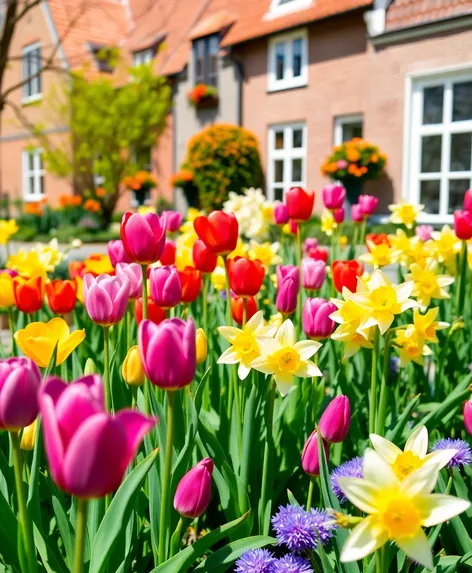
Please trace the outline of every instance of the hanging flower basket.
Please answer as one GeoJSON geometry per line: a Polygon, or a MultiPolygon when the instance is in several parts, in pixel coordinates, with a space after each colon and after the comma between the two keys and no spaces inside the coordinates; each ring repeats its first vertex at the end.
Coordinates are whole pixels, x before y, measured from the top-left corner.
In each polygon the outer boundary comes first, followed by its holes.
{"type": "Polygon", "coordinates": [[[188,99],[190,104],[198,109],[206,109],[218,106],[218,92],[216,87],[203,84],[197,84],[193,89],[189,91],[188,95],[188,99]]]}

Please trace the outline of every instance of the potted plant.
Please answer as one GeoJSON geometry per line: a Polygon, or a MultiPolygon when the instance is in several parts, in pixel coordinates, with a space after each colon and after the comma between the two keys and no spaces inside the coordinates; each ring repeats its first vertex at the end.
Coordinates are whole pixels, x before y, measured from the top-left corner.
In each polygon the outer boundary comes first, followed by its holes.
{"type": "Polygon", "coordinates": [[[326,159],[321,168],[322,173],[334,181],[340,181],[346,189],[348,201],[351,205],[357,203],[358,198],[362,191],[364,182],[371,179],[377,179],[383,174],[387,159],[386,155],[380,152],[378,147],[360,138],[353,138],[353,139],[334,147],[333,151],[326,159]]]}
{"type": "Polygon", "coordinates": [[[148,172],[143,170],[137,172],[134,176],[124,177],[123,184],[129,191],[134,191],[136,200],[139,205],[144,205],[150,190],[157,186],[157,180],[148,172]]]}
{"type": "Polygon", "coordinates": [[[218,91],[216,87],[203,84],[198,84],[188,92],[188,100],[190,104],[197,108],[208,108],[215,107],[218,102],[218,91]]]}
{"type": "Polygon", "coordinates": [[[180,188],[183,192],[189,207],[198,207],[198,190],[194,184],[194,176],[191,170],[183,168],[171,177],[170,184],[172,188],[180,188]]]}

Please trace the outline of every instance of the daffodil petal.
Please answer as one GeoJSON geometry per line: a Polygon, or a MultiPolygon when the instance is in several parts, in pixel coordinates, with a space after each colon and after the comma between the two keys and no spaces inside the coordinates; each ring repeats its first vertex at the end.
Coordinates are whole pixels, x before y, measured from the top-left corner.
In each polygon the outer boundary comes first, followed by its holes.
{"type": "Polygon", "coordinates": [[[278,330],[275,336],[276,340],[279,341],[282,346],[287,346],[294,347],[296,340],[296,333],[295,328],[291,320],[287,318],[282,324],[278,330]]]}
{"type": "Polygon", "coordinates": [[[273,374],[274,372],[274,368],[270,361],[267,358],[267,356],[260,356],[251,363],[251,367],[258,371],[263,373],[266,374],[273,374]]]}
{"type": "Polygon", "coordinates": [[[420,426],[415,429],[409,437],[405,445],[405,451],[411,451],[421,459],[426,455],[428,448],[428,432],[425,426],[420,426]]]}
{"type": "Polygon", "coordinates": [[[413,537],[404,537],[399,539],[395,539],[395,541],[398,546],[407,556],[431,570],[433,569],[433,562],[432,555],[427,536],[421,528],[413,537]]]}
{"type": "Polygon", "coordinates": [[[422,466],[421,468],[411,473],[401,482],[400,487],[401,491],[405,493],[408,497],[413,497],[420,494],[429,494],[434,488],[437,482],[439,470],[438,466],[422,466]]]}
{"type": "Polygon", "coordinates": [[[460,514],[468,509],[471,505],[469,501],[452,496],[441,494],[431,494],[423,498],[421,505],[425,516],[423,520],[423,525],[426,527],[430,527],[446,521],[460,514]]]}
{"type": "Polygon", "coordinates": [[[394,444],[388,440],[380,436],[375,434],[371,434],[370,437],[371,442],[374,448],[389,464],[393,464],[399,455],[402,454],[402,450],[394,444]]]}
{"type": "Polygon", "coordinates": [[[247,329],[250,331],[255,332],[262,327],[263,327],[264,323],[263,312],[259,311],[254,314],[246,324],[245,329],[247,329]]]}
{"type": "Polygon", "coordinates": [[[398,479],[393,470],[389,462],[384,459],[377,451],[370,448],[366,448],[363,460],[363,475],[364,479],[380,487],[394,486],[398,483],[398,479]]]}
{"type": "Polygon", "coordinates": [[[346,540],[343,546],[340,558],[341,562],[346,562],[357,561],[372,553],[386,543],[388,539],[387,534],[378,526],[378,522],[372,517],[368,517],[359,523],[352,531],[346,540]]]}
{"type": "Polygon", "coordinates": [[[239,329],[235,327],[227,326],[221,326],[219,327],[218,328],[218,332],[227,340],[232,343],[233,343],[236,338],[242,331],[239,329]]]}
{"type": "Polygon", "coordinates": [[[453,449],[444,449],[435,451],[425,456],[424,460],[423,467],[427,467],[436,466],[440,469],[446,466],[450,461],[457,453],[457,450],[453,449]]]}
{"type": "Polygon", "coordinates": [[[240,380],[245,380],[250,372],[251,368],[248,367],[241,362],[239,365],[238,370],[238,376],[240,380]]]}
{"type": "Polygon", "coordinates": [[[317,352],[321,346],[319,342],[308,340],[298,342],[294,345],[294,349],[298,352],[302,360],[307,360],[313,356],[317,352]]]}
{"type": "Polygon", "coordinates": [[[340,487],[348,499],[357,507],[363,511],[370,514],[374,514],[378,512],[377,503],[377,496],[380,490],[380,488],[375,484],[360,478],[351,478],[339,477],[338,482],[340,487]]]}
{"type": "Polygon", "coordinates": [[[240,362],[240,358],[237,352],[235,351],[233,347],[231,347],[226,350],[223,353],[218,359],[217,362],[219,364],[236,364],[240,362]]]}
{"type": "Polygon", "coordinates": [[[279,391],[282,396],[286,396],[293,386],[293,374],[286,372],[277,372],[274,377],[277,387],[279,391]]]}
{"type": "Polygon", "coordinates": [[[294,375],[301,378],[314,377],[322,376],[320,369],[312,362],[308,361],[301,364],[299,368],[294,372],[294,375]]]}

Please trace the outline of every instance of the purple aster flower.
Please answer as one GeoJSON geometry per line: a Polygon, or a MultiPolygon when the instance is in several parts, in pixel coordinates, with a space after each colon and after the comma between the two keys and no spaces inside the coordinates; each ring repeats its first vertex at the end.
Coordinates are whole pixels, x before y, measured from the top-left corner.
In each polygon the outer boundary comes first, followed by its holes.
{"type": "Polygon", "coordinates": [[[363,478],[363,457],[356,457],[335,468],[332,472],[330,477],[332,489],[340,503],[345,503],[347,499],[339,485],[338,478],[341,477],[354,477],[363,478]]]}
{"type": "Polygon", "coordinates": [[[299,506],[288,505],[279,507],[279,511],[272,519],[272,524],[277,536],[278,543],[286,546],[293,551],[311,550],[317,547],[318,537],[324,546],[333,535],[332,531],[335,527],[327,513],[322,510],[312,509],[308,513],[304,508],[299,506]]]}
{"type": "Polygon", "coordinates": [[[271,552],[265,549],[255,549],[247,551],[237,560],[236,565],[235,573],[273,573],[273,567],[276,561],[271,552]]]}
{"type": "Polygon", "coordinates": [[[472,463],[472,450],[466,441],[459,439],[446,438],[440,440],[432,447],[432,451],[448,449],[452,449],[456,450],[456,453],[449,462],[447,467],[457,467],[459,468],[472,463]]]}
{"type": "Polygon", "coordinates": [[[400,369],[400,358],[397,356],[392,356],[390,359],[390,372],[393,374],[398,374],[398,373],[400,369]]]}
{"type": "Polygon", "coordinates": [[[273,566],[272,573],[314,573],[310,563],[305,559],[295,555],[289,554],[277,560],[276,561],[273,566]]]}

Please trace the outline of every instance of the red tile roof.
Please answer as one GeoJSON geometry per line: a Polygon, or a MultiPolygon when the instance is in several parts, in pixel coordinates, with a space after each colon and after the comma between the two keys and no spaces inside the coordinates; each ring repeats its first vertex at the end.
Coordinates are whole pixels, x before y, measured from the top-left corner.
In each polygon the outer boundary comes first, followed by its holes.
{"type": "Polygon", "coordinates": [[[423,24],[448,18],[472,13],[472,0],[395,0],[389,8],[387,12],[386,21],[386,27],[387,31],[423,24]]]}

